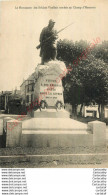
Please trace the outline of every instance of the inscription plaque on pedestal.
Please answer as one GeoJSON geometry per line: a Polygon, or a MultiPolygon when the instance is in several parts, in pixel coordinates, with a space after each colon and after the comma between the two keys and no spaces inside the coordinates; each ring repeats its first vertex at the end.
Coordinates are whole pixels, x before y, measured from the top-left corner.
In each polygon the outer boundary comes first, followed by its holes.
{"type": "Polygon", "coordinates": [[[58,100],[59,101],[63,103],[61,104],[64,104],[63,99],[63,89],[61,79],[58,84],[57,82],[57,75],[47,75],[43,77],[42,76],[40,83],[40,97],[44,97],[41,99],[45,100],[48,106],[55,106],[58,100]]]}
{"type": "Polygon", "coordinates": [[[62,102],[60,103],[64,104],[63,93],[62,81],[59,78],[59,83],[57,83],[57,75],[45,75],[47,76],[39,77],[38,81],[35,86],[35,91],[36,89],[35,96],[41,103],[42,100],[45,101],[48,107],[55,107],[57,103],[58,102],[62,102]]]}
{"type": "MultiPolygon", "coordinates": [[[[54,61],[56,62],[50,62],[43,66],[44,65],[41,65],[37,66],[36,70],[37,76],[38,77],[36,82],[35,85],[34,92],[34,96],[35,100],[37,98],[39,103],[44,102],[43,104],[45,103],[47,108],[50,107],[59,108],[57,107],[63,108],[64,104],[63,91],[62,80],[60,76],[62,74],[63,74],[64,70],[66,70],[64,63],[62,62],[54,61]]],[[[66,75],[66,71],[65,73],[64,75],[66,75]]]]}

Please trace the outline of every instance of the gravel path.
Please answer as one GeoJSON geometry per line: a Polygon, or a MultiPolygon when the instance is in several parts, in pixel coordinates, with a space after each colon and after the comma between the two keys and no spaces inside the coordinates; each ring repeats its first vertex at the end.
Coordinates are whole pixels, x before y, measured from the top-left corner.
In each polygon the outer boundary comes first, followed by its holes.
{"type": "Polygon", "coordinates": [[[4,163],[0,165],[0,168],[108,168],[108,162],[106,162],[99,164],[91,164],[93,163],[89,164],[57,164],[55,160],[54,162],[50,163],[44,163],[44,162],[40,164],[32,163],[18,163],[12,164],[14,163],[4,164],[4,163]]]}
{"type": "Polygon", "coordinates": [[[83,154],[94,153],[108,153],[108,147],[94,147],[90,146],[92,147],[82,147],[62,148],[35,148],[29,147],[31,148],[20,148],[22,147],[16,148],[0,148],[0,156],[18,155],[24,155],[29,154],[27,155],[31,154],[33,155],[40,154],[47,154],[45,155],[50,154],[78,154],[85,153],[83,154]]]}

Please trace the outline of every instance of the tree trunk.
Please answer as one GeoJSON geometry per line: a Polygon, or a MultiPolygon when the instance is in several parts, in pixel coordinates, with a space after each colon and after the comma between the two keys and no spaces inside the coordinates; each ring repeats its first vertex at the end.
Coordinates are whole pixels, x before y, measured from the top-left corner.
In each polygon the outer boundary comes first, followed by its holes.
{"type": "Polygon", "coordinates": [[[104,104],[101,104],[101,120],[105,119],[104,118],[104,113],[105,115],[104,110],[104,104]]]}
{"type": "Polygon", "coordinates": [[[101,118],[101,110],[100,112],[101,105],[99,104],[98,106],[99,118],[101,118]]]}
{"type": "Polygon", "coordinates": [[[77,105],[73,104],[75,105],[72,105],[72,116],[73,118],[77,116],[77,105]]]}
{"type": "Polygon", "coordinates": [[[83,104],[82,102],[80,109],[80,116],[82,116],[82,112],[83,104]]]}

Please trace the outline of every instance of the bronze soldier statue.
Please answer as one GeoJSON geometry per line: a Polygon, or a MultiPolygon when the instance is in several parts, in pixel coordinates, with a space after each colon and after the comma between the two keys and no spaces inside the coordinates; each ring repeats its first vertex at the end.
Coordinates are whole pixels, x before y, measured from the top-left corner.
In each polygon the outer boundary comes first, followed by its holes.
{"type": "Polygon", "coordinates": [[[41,64],[45,65],[44,64],[44,63],[50,61],[50,60],[54,60],[56,59],[57,51],[55,42],[58,37],[56,29],[55,31],[54,28],[55,22],[51,19],[50,18],[48,26],[44,28],[43,29],[40,35],[40,50],[41,64]]]}

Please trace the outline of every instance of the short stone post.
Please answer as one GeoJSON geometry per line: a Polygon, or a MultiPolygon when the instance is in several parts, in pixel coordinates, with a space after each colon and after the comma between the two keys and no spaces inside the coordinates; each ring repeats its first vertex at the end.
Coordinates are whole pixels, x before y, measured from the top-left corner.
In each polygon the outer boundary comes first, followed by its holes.
{"type": "Polygon", "coordinates": [[[7,121],[12,120],[12,118],[10,117],[5,117],[3,120],[3,130],[2,143],[2,147],[6,147],[6,125],[7,121]]]}
{"type": "Polygon", "coordinates": [[[3,119],[0,119],[0,147],[4,146],[3,145],[3,119]]]}
{"type": "Polygon", "coordinates": [[[14,119],[12,120],[7,121],[6,128],[6,147],[19,147],[20,145],[21,140],[22,128],[22,122],[14,119]]]}
{"type": "Polygon", "coordinates": [[[3,135],[3,119],[0,119],[0,136],[3,135]]]}
{"type": "Polygon", "coordinates": [[[91,129],[93,134],[93,145],[96,146],[105,146],[106,144],[106,124],[104,122],[96,121],[92,121],[94,122],[89,122],[88,125],[91,129]]]}
{"type": "Polygon", "coordinates": [[[10,117],[5,117],[3,120],[3,128],[6,133],[6,125],[7,121],[14,119],[10,117]]]}

